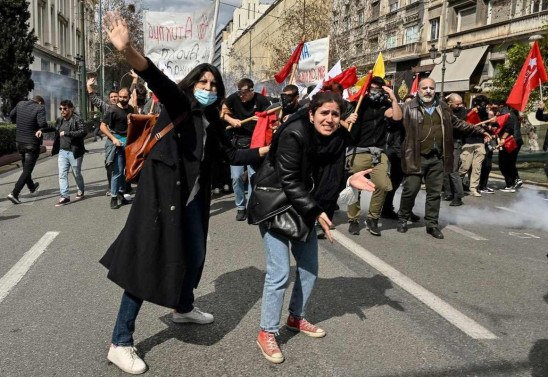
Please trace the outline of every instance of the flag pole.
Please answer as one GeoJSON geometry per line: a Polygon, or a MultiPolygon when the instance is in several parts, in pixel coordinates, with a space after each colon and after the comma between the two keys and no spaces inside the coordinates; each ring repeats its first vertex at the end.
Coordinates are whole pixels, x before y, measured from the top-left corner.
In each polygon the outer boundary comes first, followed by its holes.
{"type": "MultiPolygon", "coordinates": [[[[361,94],[355,109],[353,113],[356,114],[357,114],[362,102],[366,92],[366,90],[364,90],[361,94]]],[[[348,127],[348,132],[350,132],[352,128],[353,124],[354,123],[350,123],[348,127]]],[[[371,79],[372,77],[372,72],[374,71],[370,71],[369,70],[368,75],[371,75],[371,79]]],[[[364,85],[368,84],[371,82],[369,81],[367,82],[365,82],[364,85]]]]}
{"type": "Polygon", "coordinates": [[[293,63],[292,70],[288,84],[294,84],[295,76],[296,71],[298,63],[293,63]]]}
{"type": "Polygon", "coordinates": [[[539,82],[540,96],[540,100],[543,101],[544,101],[543,97],[542,82],[540,76],[539,78],[539,82]]]}

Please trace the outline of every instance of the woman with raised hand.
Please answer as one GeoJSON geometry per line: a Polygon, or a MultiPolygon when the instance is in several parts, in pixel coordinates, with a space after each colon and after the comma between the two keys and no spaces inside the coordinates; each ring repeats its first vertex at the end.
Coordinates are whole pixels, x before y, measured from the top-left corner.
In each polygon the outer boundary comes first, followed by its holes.
{"type": "Polygon", "coordinates": [[[236,150],[224,135],[224,128],[219,117],[220,103],[226,94],[222,79],[216,67],[206,63],[196,66],[178,85],[170,80],[148,59],[143,56],[131,45],[127,23],[116,13],[108,13],[105,18],[105,28],[111,42],[138,74],[142,77],[164,106],[152,134],[156,135],[172,122],[175,127],[158,141],[147,158],[140,174],[139,186],[124,228],[100,261],[108,270],[108,278],[124,289],[107,359],[126,372],[134,374],[144,373],[148,367],[137,354],[133,338],[136,317],[144,300],[173,309],[172,322],[207,324],[213,322],[213,316],[195,308],[193,291],[200,279],[205,257],[211,193],[209,169],[211,161],[219,152],[224,153],[232,165],[257,163],[268,151],[268,147],[245,150],[236,150]]]}
{"type": "MultiPolygon", "coordinates": [[[[260,328],[257,343],[265,358],[275,364],[285,361],[275,337],[280,328],[281,313],[290,272],[290,250],[296,261],[296,279],[291,297],[286,325],[288,329],[316,338],[325,336],[326,332],[305,319],[305,309],[314,287],[318,272],[318,243],[314,223],[318,222],[328,238],[332,241],[331,222],[324,210],[314,199],[314,191],[322,188],[314,186],[314,176],[319,164],[328,159],[335,160],[345,152],[344,148],[333,150],[330,156],[323,146],[333,138],[348,138],[348,130],[340,128],[340,118],[343,101],[341,97],[333,92],[321,92],[314,96],[307,111],[302,110],[290,117],[276,133],[266,160],[256,174],[255,185],[248,205],[249,221],[259,225],[264,245],[266,261],[266,273],[263,292],[260,328]],[[323,155],[321,159],[318,154],[320,150],[323,155]]],[[[374,191],[374,185],[363,176],[372,169],[354,174],[348,181],[350,185],[360,190],[374,191]]]]}

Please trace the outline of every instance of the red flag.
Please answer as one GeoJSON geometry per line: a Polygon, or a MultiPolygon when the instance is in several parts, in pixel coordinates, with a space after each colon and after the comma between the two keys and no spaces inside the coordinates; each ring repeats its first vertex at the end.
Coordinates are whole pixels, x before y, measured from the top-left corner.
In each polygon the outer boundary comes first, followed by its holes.
{"type": "Polygon", "coordinates": [[[369,86],[370,82],[372,78],[372,72],[370,71],[367,76],[364,83],[358,92],[357,92],[353,94],[349,95],[348,100],[350,102],[357,102],[361,96],[365,94],[369,86]]]}
{"type": "Polygon", "coordinates": [[[498,135],[503,128],[507,121],[510,116],[510,114],[508,113],[500,116],[497,116],[497,120],[496,121],[498,125],[498,127],[496,131],[493,133],[496,135],[498,135]]]}
{"type": "Polygon", "coordinates": [[[481,120],[479,116],[477,111],[474,108],[467,113],[466,120],[466,122],[472,124],[477,124],[481,122],[481,120]]]}
{"type": "Polygon", "coordinates": [[[324,82],[322,86],[327,87],[334,83],[338,83],[342,85],[344,89],[346,89],[354,85],[358,82],[357,71],[357,67],[353,66],[344,71],[340,74],[324,82]]]}
{"type": "Polygon", "coordinates": [[[293,64],[297,64],[299,61],[304,45],[304,39],[296,47],[287,63],[283,66],[281,70],[274,76],[277,83],[282,83],[287,77],[291,72],[293,64]]]}
{"type": "Polygon", "coordinates": [[[265,96],[267,95],[267,91],[266,87],[263,86],[262,90],[261,91],[261,95],[265,96]]]}
{"type": "Polygon", "coordinates": [[[539,86],[543,82],[548,81],[548,76],[545,69],[539,47],[537,42],[535,41],[528,55],[517,79],[506,102],[510,106],[519,111],[523,111],[527,104],[530,92],[539,86]]]}
{"type": "Polygon", "coordinates": [[[410,92],[410,94],[414,96],[417,94],[418,90],[419,79],[419,75],[418,72],[415,76],[410,92]]]}
{"type": "Polygon", "coordinates": [[[269,113],[266,111],[261,112],[256,112],[255,115],[258,119],[253,132],[251,141],[250,148],[257,148],[266,146],[271,144],[273,131],[272,127],[277,121],[277,116],[276,112],[269,113]]]}

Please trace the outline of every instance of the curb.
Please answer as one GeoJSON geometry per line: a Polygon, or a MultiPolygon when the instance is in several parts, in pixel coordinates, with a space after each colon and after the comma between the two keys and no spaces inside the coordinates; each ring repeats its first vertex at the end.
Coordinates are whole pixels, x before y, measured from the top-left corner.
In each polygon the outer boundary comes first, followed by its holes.
{"type": "MultiPolygon", "coordinates": [[[[0,175],[22,167],[20,154],[17,152],[11,154],[0,156],[0,175]]],[[[52,142],[48,143],[48,140],[45,140],[45,145],[40,145],[40,154],[37,160],[37,162],[48,157],[52,157],[51,154],[51,150],[52,142]]],[[[90,142],[93,137],[94,136],[88,137],[84,140],[84,144],[90,142]]]]}

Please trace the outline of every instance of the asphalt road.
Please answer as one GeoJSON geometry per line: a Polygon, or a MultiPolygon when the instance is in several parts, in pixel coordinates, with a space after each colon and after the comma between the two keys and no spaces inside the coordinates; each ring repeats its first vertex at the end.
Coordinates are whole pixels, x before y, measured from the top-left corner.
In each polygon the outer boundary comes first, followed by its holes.
{"type": "MultiPolygon", "coordinates": [[[[542,200],[535,187],[523,187],[518,194],[497,193],[479,198],[465,197],[465,206],[454,208],[442,202],[441,225],[446,239],[438,241],[425,233],[424,223],[412,224],[407,234],[398,234],[395,221],[382,220],[382,237],[374,237],[364,229],[359,237],[348,235],[344,210],[336,213],[336,243],[320,240],[320,276],[306,316],[329,333],[324,339],[314,339],[281,330],[279,340],[287,361],[273,366],[262,357],[255,343],[259,323],[264,264],[262,244],[257,227],[236,221],[232,195],[213,200],[207,259],[203,279],[196,293],[198,307],[215,315],[215,322],[208,326],[171,324],[168,309],[145,303],[137,321],[136,346],[150,368],[146,375],[163,376],[430,376],[548,376],[548,290],[547,277],[548,201],[542,200]]],[[[58,208],[53,207],[58,198],[57,159],[48,157],[37,164],[34,174],[41,187],[34,196],[24,190],[20,197],[24,204],[15,206],[5,198],[21,171],[17,170],[0,176],[0,376],[116,376],[125,374],[105,360],[122,290],[106,278],[106,270],[97,262],[123,226],[130,206],[115,210],[109,208],[101,142],[86,144],[91,153],[85,156],[83,167],[87,199],[58,208]]],[[[414,212],[424,214],[424,192],[420,193],[414,212]]]]}

